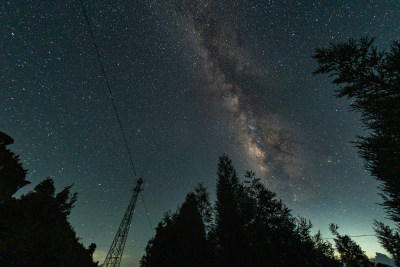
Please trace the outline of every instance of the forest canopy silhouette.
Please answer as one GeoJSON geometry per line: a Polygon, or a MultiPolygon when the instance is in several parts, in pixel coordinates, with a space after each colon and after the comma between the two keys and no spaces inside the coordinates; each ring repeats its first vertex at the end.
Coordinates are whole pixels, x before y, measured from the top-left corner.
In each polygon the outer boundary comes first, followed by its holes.
{"type": "MultiPolygon", "coordinates": [[[[341,266],[372,266],[371,262],[358,244],[347,235],[341,235],[338,225],[332,224],[328,227],[334,236],[334,245],[323,239],[321,233],[311,234],[312,224],[309,220],[293,216],[290,209],[279,200],[274,192],[270,191],[256,174],[248,170],[241,179],[237,174],[230,158],[223,154],[218,160],[216,191],[216,203],[211,203],[207,188],[202,184],[198,184],[176,211],[166,213],[156,228],[155,234],[149,241],[140,263],[143,267],[162,266],[341,266]]],[[[333,78],[333,84],[337,86],[337,97],[351,98],[351,109],[361,114],[361,121],[367,131],[367,136],[358,136],[354,143],[370,172],[380,183],[382,205],[393,222],[394,228],[375,220],[374,228],[381,244],[391,255],[399,267],[400,263],[400,61],[400,42],[393,42],[390,51],[381,51],[375,46],[373,38],[366,37],[361,39],[344,42],[317,49],[313,57],[319,65],[314,74],[327,74],[333,78]]],[[[99,266],[92,260],[96,245],[92,243],[87,249],[82,245],[68,219],[78,195],[71,192],[72,186],[68,186],[57,193],[52,179],[48,178],[39,183],[32,191],[17,198],[12,196],[22,187],[30,183],[26,178],[27,171],[23,168],[18,156],[6,147],[13,143],[13,139],[0,131],[0,264],[7,266],[99,266]]]]}
{"type": "Polygon", "coordinates": [[[157,226],[155,235],[148,243],[145,253],[140,262],[142,267],[163,266],[342,266],[342,262],[349,266],[373,266],[359,246],[349,236],[339,234],[337,226],[331,225],[332,232],[336,237],[334,241],[341,259],[337,258],[332,244],[324,240],[320,232],[313,235],[309,234],[313,224],[305,218],[297,218],[292,215],[290,209],[277,199],[276,194],[267,189],[260,178],[255,177],[255,173],[247,171],[242,181],[237,175],[231,161],[228,156],[224,155],[219,158],[217,176],[216,203],[212,205],[206,188],[200,183],[193,192],[188,193],[182,205],[174,212],[167,212],[157,226]]]}
{"type": "MultiPolygon", "coordinates": [[[[266,188],[253,172],[246,173],[244,182],[240,182],[229,158],[225,155],[219,158],[217,188],[217,201],[213,207],[210,203],[205,188],[200,184],[193,193],[189,193],[181,207],[175,213],[167,213],[156,229],[156,235],[149,241],[140,266],[158,266],[166,261],[168,266],[189,266],[193,259],[201,266],[246,266],[250,264],[254,266],[340,266],[344,263],[348,266],[370,266],[371,264],[361,247],[348,236],[339,234],[338,225],[330,224],[330,231],[335,236],[334,242],[341,260],[336,258],[331,244],[323,241],[319,232],[314,236],[309,235],[312,223],[303,218],[294,218],[287,207],[277,199],[275,194],[266,188]],[[197,226],[189,230],[196,232],[192,254],[187,254],[188,229],[180,227],[180,222],[185,220],[197,226]],[[167,245],[171,252],[163,254],[167,245]],[[198,192],[203,192],[201,198],[198,192]]],[[[355,144],[368,169],[381,183],[380,188],[384,206],[390,219],[396,224],[394,229],[379,221],[375,221],[375,230],[381,244],[392,256],[398,267],[400,263],[400,118],[400,42],[393,42],[390,51],[380,51],[373,44],[374,38],[365,37],[358,41],[351,39],[347,42],[332,44],[328,47],[316,49],[314,57],[319,65],[314,74],[327,74],[334,79],[332,84],[339,85],[336,97],[346,97],[352,99],[351,110],[361,113],[361,122],[369,132],[370,136],[358,136],[355,144]]]]}
{"type": "Polygon", "coordinates": [[[18,157],[5,146],[14,143],[10,137],[0,132],[0,250],[0,266],[98,266],[92,258],[96,245],[92,244],[86,249],[80,242],[73,228],[67,220],[77,199],[77,193],[71,193],[72,185],[56,193],[53,180],[48,178],[39,183],[32,191],[18,198],[11,197],[18,189],[30,182],[25,180],[27,171],[22,166],[18,157]]]}
{"type": "Polygon", "coordinates": [[[400,42],[393,42],[389,51],[380,51],[374,44],[374,38],[365,37],[359,40],[350,39],[349,41],[331,45],[326,48],[317,49],[314,57],[319,65],[314,74],[327,74],[335,79],[331,82],[337,86],[337,97],[346,97],[352,101],[351,109],[360,114],[362,123],[369,134],[365,136],[358,136],[355,144],[359,151],[360,156],[365,159],[365,166],[380,183],[381,196],[383,200],[382,205],[385,209],[389,218],[394,222],[395,227],[392,228],[379,221],[375,221],[375,230],[381,244],[395,260],[398,267],[400,263],[400,42]]]}

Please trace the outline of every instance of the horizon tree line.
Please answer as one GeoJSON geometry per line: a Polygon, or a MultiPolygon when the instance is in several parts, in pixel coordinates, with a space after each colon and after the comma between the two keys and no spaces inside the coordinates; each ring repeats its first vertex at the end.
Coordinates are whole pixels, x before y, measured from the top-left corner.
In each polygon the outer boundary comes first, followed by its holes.
{"type": "MultiPolygon", "coordinates": [[[[348,235],[340,234],[337,225],[331,223],[330,228],[339,257],[336,256],[332,244],[324,240],[320,232],[314,235],[309,234],[313,224],[307,219],[294,217],[289,209],[250,171],[245,174],[240,180],[228,156],[224,155],[219,158],[217,176],[216,203],[211,204],[207,190],[201,183],[188,195],[180,207],[174,212],[167,212],[157,227],[155,235],[149,242],[140,262],[141,266],[329,266],[372,266],[364,252],[348,235]]],[[[316,50],[314,57],[319,66],[313,74],[327,74],[335,79],[331,82],[338,86],[337,97],[346,97],[352,100],[351,110],[360,113],[362,124],[368,132],[365,136],[358,136],[354,143],[372,176],[379,181],[383,206],[394,228],[376,220],[373,226],[381,243],[400,267],[400,78],[400,42],[393,42],[390,51],[381,51],[375,46],[373,38],[366,37],[357,41],[353,39],[316,50]]],[[[48,178],[39,183],[32,191],[18,198],[12,197],[15,192],[30,182],[25,180],[27,171],[22,166],[18,156],[5,147],[13,143],[12,138],[0,132],[0,262],[10,266],[97,266],[92,257],[97,245],[91,244],[87,249],[81,244],[67,219],[77,199],[77,193],[71,193],[71,185],[56,193],[53,181],[48,178]]]]}
{"type": "Polygon", "coordinates": [[[214,205],[211,204],[207,190],[202,183],[198,184],[192,192],[188,193],[182,205],[174,212],[167,212],[156,228],[156,233],[149,241],[140,263],[141,267],[166,266],[309,266],[342,266],[342,262],[349,266],[373,266],[364,252],[348,235],[340,235],[337,225],[331,224],[330,229],[334,237],[334,242],[340,258],[335,255],[335,250],[330,242],[323,239],[319,230],[315,235],[311,235],[310,231],[312,227],[311,221],[301,217],[297,218],[292,215],[290,209],[277,199],[276,194],[265,187],[260,178],[256,177],[254,172],[248,171],[242,180],[238,177],[230,159],[227,155],[222,155],[219,159],[217,172],[216,201],[214,205]]]}

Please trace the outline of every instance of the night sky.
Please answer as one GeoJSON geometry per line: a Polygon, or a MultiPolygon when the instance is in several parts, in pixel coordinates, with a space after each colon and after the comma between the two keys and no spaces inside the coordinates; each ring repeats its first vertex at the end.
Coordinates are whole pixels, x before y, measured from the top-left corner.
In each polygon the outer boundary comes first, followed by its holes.
{"type": "MultiPolygon", "coordinates": [[[[374,219],[384,220],[385,214],[376,203],[380,202],[376,181],[369,175],[351,142],[356,134],[364,134],[357,114],[349,111],[349,100],[335,98],[334,89],[327,76],[311,76],[317,65],[311,57],[315,48],[369,34],[375,36],[378,47],[386,48],[400,36],[400,2],[392,0],[370,1],[177,1],[92,1],[86,0],[85,4],[127,137],[137,172],[146,180],[144,196],[153,226],[157,224],[166,210],[175,210],[197,183],[204,181],[214,199],[218,155],[228,153],[240,175],[247,169],[253,169],[265,182],[297,214],[311,219],[315,230],[321,230],[325,237],[332,237],[327,228],[330,222],[338,223],[341,233],[352,235],[373,234],[372,225],[374,219]]],[[[26,193],[47,176],[52,177],[58,190],[72,183],[78,194],[78,201],[70,217],[70,221],[84,245],[94,242],[99,246],[94,257],[102,263],[116,232],[132,193],[135,179],[90,36],[79,1],[3,1],[0,6],[0,129],[14,138],[16,143],[9,148],[20,154],[31,184],[19,192],[26,193]]],[[[137,266],[148,240],[153,234],[141,200],[139,199],[122,261],[123,266],[137,266]]],[[[375,237],[354,238],[371,257],[382,250],[375,237]]]]}

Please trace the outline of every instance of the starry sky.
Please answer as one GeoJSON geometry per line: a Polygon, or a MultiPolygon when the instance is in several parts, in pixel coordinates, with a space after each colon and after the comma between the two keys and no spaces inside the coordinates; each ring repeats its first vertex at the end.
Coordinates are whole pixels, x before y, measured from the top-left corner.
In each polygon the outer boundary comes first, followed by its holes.
{"type": "MultiPolygon", "coordinates": [[[[154,228],[166,210],[175,210],[186,194],[199,182],[204,182],[214,196],[218,156],[226,152],[232,159],[239,174],[250,168],[292,209],[294,214],[312,219],[314,231],[321,230],[325,237],[331,237],[327,226],[331,222],[338,224],[342,233],[353,235],[373,234],[372,225],[374,219],[384,220],[385,214],[376,203],[380,201],[374,178],[369,175],[351,142],[356,134],[365,134],[357,114],[349,111],[349,100],[336,98],[328,76],[311,76],[317,65],[311,57],[315,48],[369,34],[375,36],[377,45],[384,50],[400,36],[400,2],[392,0],[324,1],[238,1],[176,0],[154,1],[99,1],[86,0],[85,4],[127,138],[137,172],[145,178],[144,198],[154,228]]],[[[32,183],[19,193],[26,193],[47,176],[52,177],[58,190],[74,182],[78,200],[69,220],[85,245],[95,242],[98,246],[95,259],[103,262],[130,199],[135,178],[82,11],[79,1],[21,1],[4,1],[0,7],[0,129],[14,138],[16,143],[9,148],[21,155],[22,162],[29,171],[28,178],[32,183]]],[[[137,266],[148,240],[153,233],[141,199],[139,198],[121,266],[137,266]]],[[[354,238],[371,257],[382,250],[375,237],[354,238]]]]}

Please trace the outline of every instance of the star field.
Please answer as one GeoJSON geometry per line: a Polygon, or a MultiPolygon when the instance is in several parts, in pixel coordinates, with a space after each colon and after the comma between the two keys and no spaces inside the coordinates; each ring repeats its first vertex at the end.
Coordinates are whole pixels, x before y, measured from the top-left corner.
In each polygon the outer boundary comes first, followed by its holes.
{"type": "MultiPolygon", "coordinates": [[[[349,111],[349,101],[335,98],[334,89],[327,77],[310,75],[317,65],[311,57],[315,48],[368,34],[375,36],[379,48],[386,48],[400,36],[400,3],[392,1],[220,1],[89,1],[85,4],[127,137],[137,171],[146,181],[144,196],[154,226],[166,210],[174,210],[188,192],[199,182],[204,181],[213,196],[215,189],[217,158],[224,152],[231,156],[239,174],[251,168],[293,209],[293,214],[308,217],[313,223],[315,228],[329,238],[328,223],[333,222],[339,225],[341,232],[352,235],[371,234],[373,219],[384,219],[375,181],[368,173],[351,142],[357,134],[363,134],[358,115],[349,111]]],[[[135,180],[84,18],[78,1],[49,2],[25,1],[6,1],[0,7],[0,129],[14,138],[16,143],[9,148],[20,154],[31,184],[20,192],[26,193],[47,176],[53,178],[58,189],[73,183],[78,195],[78,201],[69,219],[84,244],[97,243],[96,259],[102,262],[115,234],[134,187],[135,180]]],[[[147,241],[153,235],[142,202],[138,202],[121,265],[137,266],[147,241]]],[[[377,252],[385,253],[374,236],[355,239],[371,258],[377,252]]]]}

